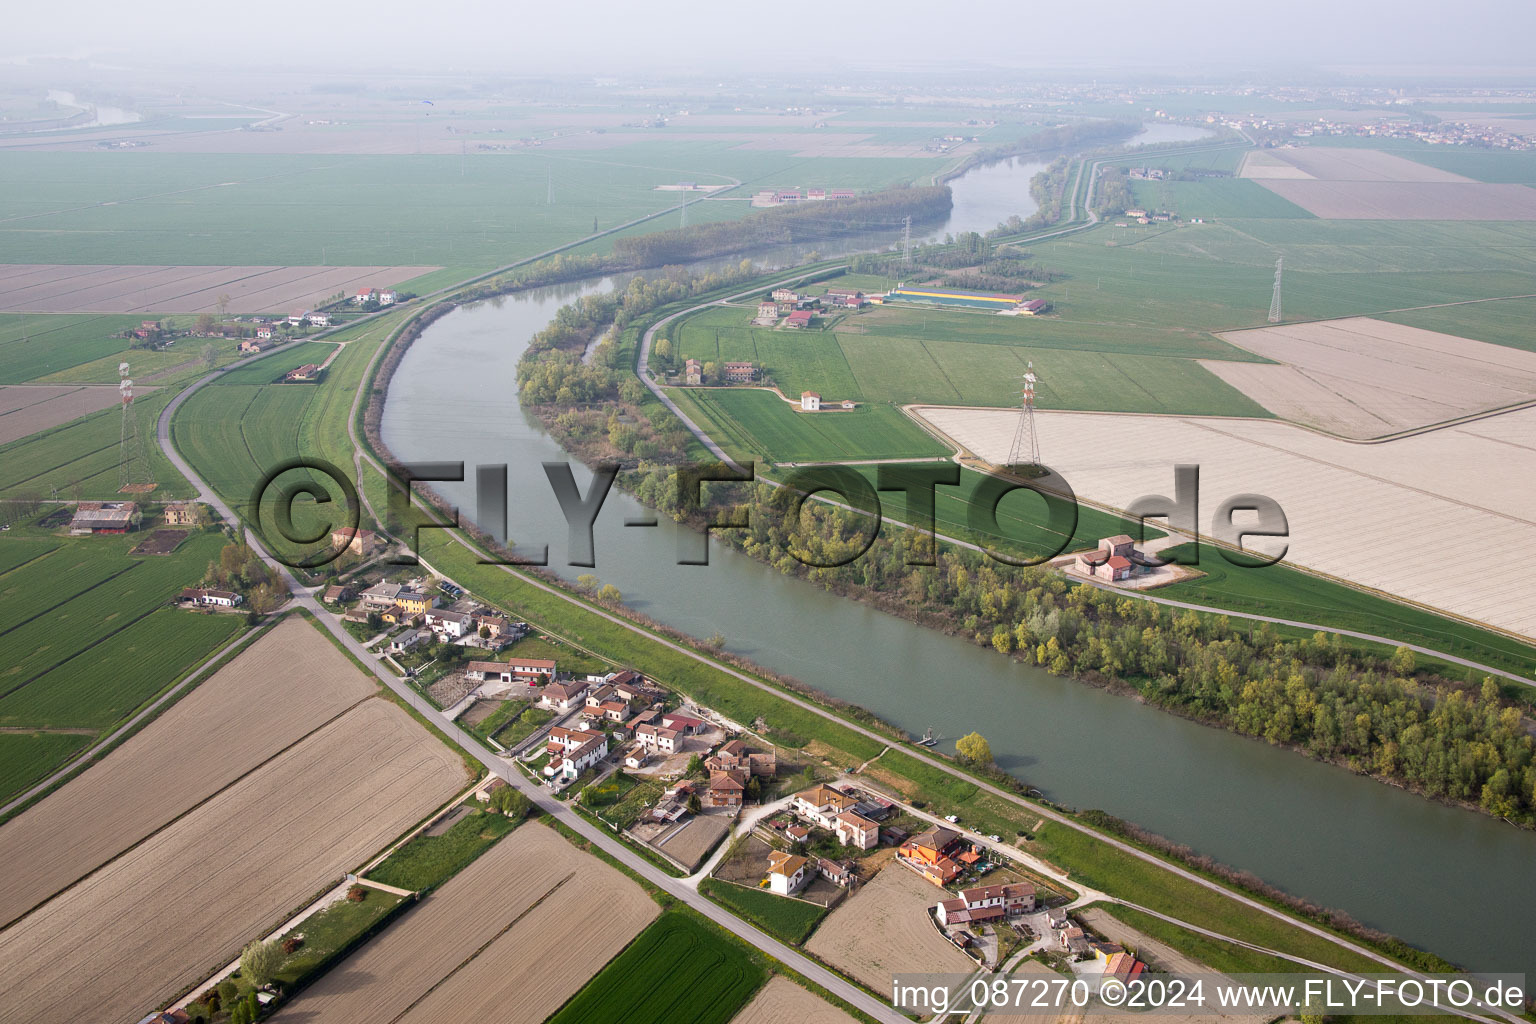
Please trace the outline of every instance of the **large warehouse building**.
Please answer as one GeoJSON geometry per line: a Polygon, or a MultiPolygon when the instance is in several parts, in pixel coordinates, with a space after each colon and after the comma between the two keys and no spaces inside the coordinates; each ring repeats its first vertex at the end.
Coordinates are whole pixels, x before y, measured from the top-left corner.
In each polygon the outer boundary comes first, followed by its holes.
{"type": "Polygon", "coordinates": [[[1024,295],[980,292],[959,289],[932,287],[908,287],[901,285],[889,292],[886,297],[887,301],[913,302],[998,310],[1011,309],[1024,301],[1024,295]]]}

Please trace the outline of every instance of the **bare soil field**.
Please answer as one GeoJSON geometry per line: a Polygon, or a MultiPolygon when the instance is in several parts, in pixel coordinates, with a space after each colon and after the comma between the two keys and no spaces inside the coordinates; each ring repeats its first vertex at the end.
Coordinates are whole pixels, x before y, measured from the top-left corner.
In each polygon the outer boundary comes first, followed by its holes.
{"type": "Polygon", "coordinates": [[[217,312],[220,295],[229,295],[229,313],[290,313],[321,302],[340,292],[349,292],[364,286],[387,287],[441,268],[400,266],[333,267],[300,266],[152,266],[66,265],[13,265],[0,275],[0,311],[133,313],[146,312],[187,313],[217,312]]]}
{"type": "Polygon", "coordinates": [[[493,1019],[518,1024],[540,1024],[659,914],[659,907],[634,883],[596,858],[578,851],[547,827],[527,822],[299,996],[272,1019],[283,1024],[376,1024],[435,1024],[440,1021],[493,1019]]]}
{"type": "Polygon", "coordinates": [[[1536,220],[1536,190],[1520,184],[1486,184],[1379,150],[1320,147],[1305,147],[1248,154],[1240,173],[1323,219],[1462,220],[1536,220]]]}
{"type": "MultiPolygon", "coordinates": [[[[0,387],[0,444],[7,443],[119,404],[120,398],[117,386],[63,386],[13,385],[0,387]]],[[[155,388],[139,388],[138,394],[147,394],[155,388]]]]}
{"type": "Polygon", "coordinates": [[[854,1024],[854,1018],[784,976],[774,976],[732,1020],[731,1024],[783,1024],[790,1021],[799,1024],[854,1024]]]}
{"type": "Polygon", "coordinates": [[[1259,184],[1322,219],[1486,221],[1536,221],[1536,190],[1522,184],[1502,184],[1439,182],[1345,181],[1259,179],[1259,184]]]}
{"type": "Polygon", "coordinates": [[[0,827],[0,862],[10,866],[0,874],[0,925],[9,922],[193,808],[335,716],[375,692],[374,684],[312,626],[297,617],[284,621],[188,693],[154,721],[72,781],[0,827]]]}
{"type": "Polygon", "coordinates": [[[1280,365],[1202,360],[1200,364],[1280,417],[1352,438],[1371,438],[1536,399],[1536,353],[1361,317],[1221,333],[1217,337],[1275,361],[1280,365]]]}
{"type": "Polygon", "coordinates": [[[730,830],[729,819],[722,815],[701,815],[695,817],[681,830],[674,833],[664,842],[651,844],[692,870],[696,870],[716,845],[730,830]]]}
{"type": "Polygon", "coordinates": [[[1298,147],[1264,151],[1263,158],[1245,161],[1242,174],[1249,177],[1249,166],[1261,170],[1271,161],[1300,169],[1307,178],[1330,181],[1349,181],[1439,183],[1476,183],[1472,179],[1420,163],[1404,157],[1380,150],[1325,147],[1298,147]]]}
{"type": "Polygon", "coordinates": [[[949,894],[900,864],[893,863],[880,872],[875,879],[833,911],[815,931],[805,947],[877,992],[888,992],[893,974],[930,972],[967,973],[975,968],[975,963],[940,934],[928,917],[928,908],[949,894]]]}
{"type": "MultiPolygon", "coordinates": [[[[1041,1010],[1033,1013],[987,1013],[984,1018],[989,1022],[1031,1022],[1039,1024],[1054,1020],[1058,1024],[1137,1024],[1145,1019],[1145,1014],[1085,1014],[1080,1012],[1061,1014],[1041,1010]]],[[[1265,1017],[1258,1015],[1232,1015],[1209,1013],[1205,1014],[1180,1014],[1179,1019],[1190,1024],[1263,1024],[1265,1017]]],[[[1025,962],[1012,976],[1016,978],[1030,978],[1039,977],[1050,981],[1063,977],[1035,959],[1025,962]]],[[[1034,998],[1038,990],[1030,989],[1024,998],[1034,998]]],[[[1091,985],[1095,979],[1090,975],[1087,979],[1091,985]]]]}
{"type": "Polygon", "coordinates": [[[149,537],[131,550],[129,554],[138,555],[161,556],[172,553],[185,539],[188,535],[188,531],[180,530],[161,529],[153,531],[149,537]]]}
{"type": "Polygon", "coordinates": [[[0,963],[6,963],[6,984],[0,994],[0,1022],[35,1020],[41,1005],[60,1020],[132,1021],[232,959],[247,939],[271,927],[452,795],[464,782],[460,758],[395,705],[377,698],[357,707],[0,933],[0,963]]]}
{"type": "MultiPolygon", "coordinates": [[[[1531,550],[1536,544],[1536,518],[1529,501],[1530,477],[1510,467],[1536,450],[1536,409],[1528,408],[1372,445],[1332,438],[1281,421],[1045,411],[1035,417],[1044,461],[1070,481],[1078,496],[1121,510],[1143,495],[1170,493],[1175,463],[1198,463],[1204,510],[1226,496],[1257,492],[1277,500],[1289,518],[1287,561],[1516,633],[1536,636],[1536,575],[1500,573],[1492,586],[1490,552],[1531,550]],[[1433,553],[1432,565],[1404,553],[1408,550],[1433,553]]],[[[1009,411],[927,406],[910,410],[958,444],[996,465],[1006,460],[1018,417],[1009,411]]],[[[1253,550],[1274,553],[1276,542],[1258,537],[1247,542],[1253,550]]]]}

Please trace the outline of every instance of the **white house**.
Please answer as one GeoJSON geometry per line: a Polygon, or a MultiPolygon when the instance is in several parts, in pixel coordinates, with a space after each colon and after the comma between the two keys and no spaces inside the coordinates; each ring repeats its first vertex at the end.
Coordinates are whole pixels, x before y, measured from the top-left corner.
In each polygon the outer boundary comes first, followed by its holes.
{"type": "Polygon", "coordinates": [[[320,311],[310,311],[305,314],[304,319],[314,326],[324,327],[330,325],[331,319],[328,313],[320,311]]]}
{"type": "Polygon", "coordinates": [[[423,637],[423,631],[414,629],[408,629],[392,640],[390,644],[390,652],[399,653],[410,649],[420,643],[423,637]]]}
{"type": "Polygon", "coordinates": [[[582,682],[552,682],[544,689],[539,702],[546,707],[560,711],[570,711],[579,704],[587,685],[582,682]]]}
{"type": "Polygon", "coordinates": [[[393,290],[386,289],[378,291],[376,298],[381,306],[391,305],[398,301],[398,294],[393,290]]]}
{"type": "Polygon", "coordinates": [[[791,808],[795,813],[827,829],[835,829],[839,815],[852,809],[856,803],[855,799],[829,786],[821,785],[796,794],[792,801],[791,808]]]}
{"type": "Polygon", "coordinates": [[[1028,881],[984,886],[960,891],[957,898],[941,901],[936,908],[940,924],[945,926],[1002,919],[1026,913],[1035,908],[1035,888],[1028,881]]]}
{"type": "Polygon", "coordinates": [[[550,730],[550,758],[542,772],[549,778],[561,777],[572,781],[587,768],[604,758],[608,752],[608,740],[604,734],[578,730],[569,730],[556,727],[550,730]]]}
{"type": "Polygon", "coordinates": [[[474,617],[469,614],[440,609],[429,609],[424,616],[425,624],[434,631],[448,638],[460,639],[474,630],[474,617]]]}
{"type": "Polygon", "coordinates": [[[875,849],[879,844],[879,825],[851,811],[844,811],[835,818],[834,829],[842,845],[853,845],[862,850],[875,849]]]}
{"type": "Polygon", "coordinates": [[[819,411],[821,407],[821,396],[816,392],[804,391],[800,398],[800,402],[802,411],[819,411]]]}
{"type": "Polygon", "coordinates": [[[230,591],[216,590],[197,588],[187,588],[182,591],[181,600],[185,603],[207,606],[225,607],[232,608],[242,603],[243,599],[240,594],[230,591]]]}
{"type": "Polygon", "coordinates": [[[666,754],[675,753],[678,748],[679,733],[675,730],[649,723],[638,725],[635,731],[636,740],[649,750],[654,750],[666,754]]]}
{"type": "Polygon", "coordinates": [[[363,305],[376,296],[376,290],[370,287],[359,288],[350,301],[354,304],[363,305]]]}
{"type": "Polygon", "coordinates": [[[805,884],[808,861],[806,857],[773,850],[769,857],[769,878],[771,891],[777,894],[786,896],[793,895],[805,884]]]}
{"type": "Polygon", "coordinates": [[[467,679],[474,681],[490,681],[508,683],[513,682],[513,676],[509,666],[504,663],[496,662],[472,661],[468,664],[465,674],[467,679]]]}
{"type": "MultiPolygon", "coordinates": [[[[555,679],[557,666],[555,660],[543,659],[515,658],[508,663],[509,669],[515,677],[530,681],[540,676],[544,676],[552,680],[555,679]]],[[[585,682],[572,681],[566,685],[580,688],[576,693],[576,697],[586,692],[587,686],[585,682]]]]}

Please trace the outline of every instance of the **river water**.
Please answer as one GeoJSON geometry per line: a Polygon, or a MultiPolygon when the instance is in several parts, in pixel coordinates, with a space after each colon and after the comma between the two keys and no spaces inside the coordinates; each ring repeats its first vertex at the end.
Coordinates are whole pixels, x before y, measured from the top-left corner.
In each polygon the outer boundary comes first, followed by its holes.
{"type": "MultiPolygon", "coordinates": [[[[947,746],[973,728],[986,735],[1001,766],[1067,806],[1103,808],[1321,904],[1342,908],[1361,920],[1479,970],[1536,971],[1536,836],[1482,815],[1443,806],[1326,765],[1011,662],[990,651],[869,609],[715,545],[707,567],[676,565],[680,543],[695,551],[700,538],[665,521],[653,528],[624,527],[624,519],[645,514],[638,503],[615,490],[596,521],[596,568],[566,566],[566,528],[540,464],[567,456],[517,404],[515,366],[529,338],[572,298],[612,287],[602,281],[541,289],[463,307],[435,322],[407,352],[390,386],[382,427],[385,441],[401,460],[462,460],[468,466],[506,462],[511,483],[510,532],[523,549],[549,544],[552,569],[570,577],[589,571],[618,587],[631,607],[694,636],[725,635],[727,649],[864,707],[917,735],[931,727],[947,746]]],[[[957,197],[969,188],[966,208],[1028,213],[1028,180],[1039,167],[1014,161],[979,170],[957,183],[957,197]]],[[[474,485],[436,485],[470,515],[474,485]]],[[[591,474],[572,462],[584,494],[591,474]]]]}

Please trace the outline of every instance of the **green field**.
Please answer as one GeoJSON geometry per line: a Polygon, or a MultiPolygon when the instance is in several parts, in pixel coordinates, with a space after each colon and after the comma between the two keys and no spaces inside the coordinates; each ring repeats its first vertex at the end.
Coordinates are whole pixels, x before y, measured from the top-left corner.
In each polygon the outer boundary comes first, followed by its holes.
{"type": "MultiPolygon", "coordinates": [[[[72,730],[25,742],[8,742],[0,750],[14,749],[21,763],[0,762],[0,776],[13,780],[10,788],[0,787],[0,799],[51,770],[74,750],[111,729],[233,637],[244,625],[239,615],[202,615],[166,607],[182,587],[197,583],[225,541],[221,534],[209,533],[190,537],[173,555],[141,558],[126,554],[143,536],[70,538],[0,577],[0,728],[72,730]]],[[[20,541],[27,551],[36,553],[35,543],[29,538],[20,541]]],[[[13,541],[0,539],[0,553],[13,541]]]]}
{"type": "Polygon", "coordinates": [[[62,764],[94,739],[90,734],[58,733],[0,733],[0,800],[7,800],[42,778],[56,766],[62,764]]]}
{"type": "MultiPolygon", "coordinates": [[[[1529,676],[1536,665],[1535,646],[1293,569],[1283,564],[1249,569],[1232,565],[1215,548],[1201,546],[1199,568],[1205,575],[1159,589],[1160,596],[1223,608],[1323,624],[1407,641],[1529,676]]],[[[1176,554],[1187,553],[1191,546],[1186,544],[1168,550],[1176,554]]]]}
{"type": "Polygon", "coordinates": [[[464,868],[498,840],[515,829],[520,822],[504,815],[482,811],[471,804],[471,813],[451,826],[446,832],[439,836],[417,835],[367,874],[370,879],[380,883],[421,892],[435,888],[464,868]]]}
{"type": "Polygon", "coordinates": [[[700,886],[700,891],[718,903],[777,938],[792,945],[799,945],[806,940],[819,922],[828,913],[827,909],[818,905],[730,883],[707,879],[700,886]]]}
{"type": "Polygon", "coordinates": [[[1255,359],[1217,339],[1188,332],[1135,330],[1107,324],[1071,324],[1050,319],[1006,318],[968,312],[887,306],[844,318],[832,331],[791,331],[743,326],[751,311],[733,307],[709,309],[687,319],[675,332],[679,359],[754,361],[788,397],[811,389],[829,400],[991,406],[1017,405],[1019,380],[1032,361],[1041,377],[1040,404],[1045,408],[1268,417],[1268,412],[1195,362],[1195,358],[1255,359]]]}
{"type": "Polygon", "coordinates": [[[708,423],[722,428],[714,438],[727,447],[774,462],[881,458],[938,457],[948,453],[945,447],[889,405],[862,405],[851,411],[799,413],[771,392],[752,389],[704,389],[685,391],[676,388],[671,393],[683,408],[694,407],[708,423]]]}
{"type": "Polygon", "coordinates": [[[684,1021],[690,1024],[726,1024],[768,978],[768,971],[749,957],[745,947],[718,934],[690,916],[672,910],[659,917],[549,1020],[549,1024],[667,1024],[684,1021]]]}
{"type": "Polygon", "coordinates": [[[1536,296],[1528,298],[1515,298],[1386,314],[1380,318],[1388,321],[1530,351],[1536,351],[1536,334],[1530,326],[1536,321],[1536,296]]]}
{"type": "Polygon", "coordinates": [[[1193,218],[1313,218],[1312,214],[1251,180],[1239,178],[1213,178],[1200,181],[1173,181],[1131,180],[1129,184],[1136,202],[1145,209],[1171,212],[1186,220],[1193,218]]]}
{"type": "MultiPolygon", "coordinates": [[[[73,315],[20,314],[0,313],[0,385],[31,381],[86,363],[123,352],[128,349],[129,341],[111,335],[131,326],[136,328],[142,317],[86,314],[73,315]]],[[[197,354],[182,352],[180,358],[193,358],[197,354]]]]}

